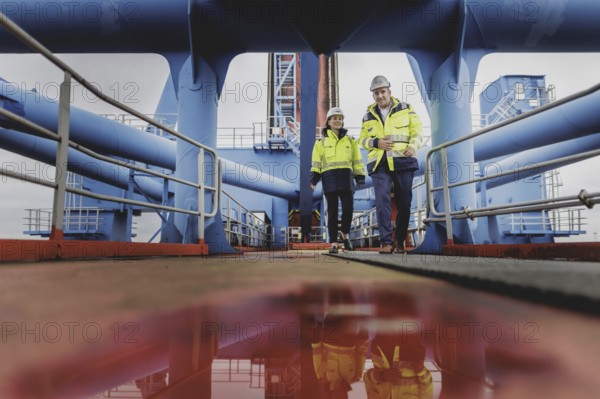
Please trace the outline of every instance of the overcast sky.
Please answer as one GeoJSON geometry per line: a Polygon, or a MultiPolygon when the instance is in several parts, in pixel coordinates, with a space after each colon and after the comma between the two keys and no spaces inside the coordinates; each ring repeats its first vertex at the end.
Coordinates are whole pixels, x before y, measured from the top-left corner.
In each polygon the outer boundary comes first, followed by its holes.
{"type": "MultiPolygon", "coordinates": [[[[61,55],[63,59],[91,82],[95,82],[102,91],[145,113],[153,113],[168,75],[167,61],[156,55],[87,55],[61,55]]],[[[476,80],[477,85],[473,101],[473,114],[479,113],[478,97],[481,90],[500,76],[510,74],[546,75],[546,83],[555,85],[558,99],[594,85],[600,80],[600,53],[584,54],[493,54],[485,57],[481,63],[476,80]]],[[[345,111],[347,127],[358,127],[366,106],[373,100],[367,86],[374,75],[383,74],[391,81],[393,94],[412,104],[423,120],[424,124],[429,125],[429,119],[419,94],[404,95],[402,89],[416,84],[405,54],[339,54],[339,83],[340,105],[345,111]]],[[[251,127],[253,122],[263,122],[266,118],[267,54],[243,54],[234,59],[229,69],[225,85],[225,95],[219,103],[219,127],[251,127]]],[[[52,208],[52,190],[0,176],[0,238],[22,238],[24,208],[52,208]]],[[[0,55],[0,76],[24,89],[36,88],[42,95],[56,99],[63,73],[37,55],[0,55]]],[[[596,158],[561,169],[563,195],[576,195],[583,187],[589,192],[600,191],[600,180],[591,171],[597,170],[600,163],[596,158]]],[[[0,160],[4,167],[16,167],[21,171],[52,179],[52,168],[0,150],[0,160]]],[[[73,91],[75,106],[99,113],[111,113],[115,111],[98,101],[94,96],[76,85],[73,91]]],[[[600,212],[597,208],[585,213],[588,223],[586,236],[572,237],[573,241],[594,241],[596,233],[600,232],[600,212]]]]}

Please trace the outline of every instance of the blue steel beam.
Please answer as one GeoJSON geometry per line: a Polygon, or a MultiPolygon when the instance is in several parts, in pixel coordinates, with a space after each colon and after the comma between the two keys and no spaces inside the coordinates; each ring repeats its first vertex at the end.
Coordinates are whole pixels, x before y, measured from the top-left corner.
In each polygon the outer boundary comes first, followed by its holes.
{"type": "Polygon", "coordinates": [[[300,80],[302,87],[300,94],[301,121],[300,160],[300,203],[301,225],[303,241],[307,242],[311,231],[312,222],[313,194],[309,187],[310,183],[310,173],[312,157],[312,150],[315,141],[317,124],[317,98],[318,100],[317,90],[319,78],[319,60],[314,54],[308,53],[301,53],[300,58],[300,67],[301,73],[300,80]]]}
{"type": "MultiPolygon", "coordinates": [[[[449,56],[464,36],[464,48],[509,52],[530,52],[599,51],[600,28],[596,18],[600,13],[600,2],[589,0],[551,2],[547,1],[517,0],[506,2],[488,2],[467,0],[397,1],[374,0],[369,2],[355,3],[339,0],[312,2],[257,0],[252,1],[222,0],[130,0],[126,2],[108,2],[104,0],[92,0],[73,2],[41,2],[37,0],[21,0],[0,3],[0,10],[33,35],[44,39],[43,43],[55,52],[154,52],[190,52],[192,45],[206,57],[224,53],[300,51],[328,54],[334,52],[391,52],[418,49],[436,52],[449,56]]],[[[0,34],[0,52],[28,52],[27,48],[3,30],[0,34]]]]}
{"type": "MultiPolygon", "coordinates": [[[[189,51],[189,39],[187,19],[188,11],[188,0],[129,0],[125,2],[100,0],[92,1],[87,0],[74,2],[45,2],[25,0],[27,1],[4,1],[0,3],[0,11],[35,37],[41,40],[44,45],[56,53],[74,52],[79,53],[98,52],[141,53],[145,52],[158,53],[165,51],[189,51]]],[[[0,51],[8,53],[18,53],[31,51],[19,41],[2,29],[0,33],[0,51]]]]}

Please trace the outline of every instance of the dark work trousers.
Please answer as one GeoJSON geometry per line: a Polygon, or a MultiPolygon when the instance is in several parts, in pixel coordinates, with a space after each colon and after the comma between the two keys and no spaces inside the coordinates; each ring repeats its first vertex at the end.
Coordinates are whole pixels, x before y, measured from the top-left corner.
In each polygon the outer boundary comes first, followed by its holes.
{"type": "Polygon", "coordinates": [[[349,190],[345,190],[343,191],[336,191],[325,194],[327,203],[328,221],[328,226],[329,242],[333,243],[337,242],[338,230],[338,198],[341,202],[342,207],[341,228],[342,233],[349,233],[353,212],[353,192],[349,190]]]}
{"type": "Polygon", "coordinates": [[[393,244],[391,219],[392,215],[391,200],[391,193],[393,189],[397,215],[395,229],[396,227],[396,242],[403,243],[406,238],[410,215],[410,209],[412,198],[412,184],[414,175],[414,171],[397,171],[395,172],[385,170],[381,171],[375,171],[371,176],[375,193],[375,199],[376,213],[381,245],[393,244]]]}

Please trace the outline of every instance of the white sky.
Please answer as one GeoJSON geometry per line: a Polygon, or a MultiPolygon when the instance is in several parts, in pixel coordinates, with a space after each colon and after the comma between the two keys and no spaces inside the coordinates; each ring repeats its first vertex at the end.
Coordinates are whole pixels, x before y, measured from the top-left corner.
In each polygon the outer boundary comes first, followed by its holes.
{"type": "MultiPolygon", "coordinates": [[[[158,102],[168,72],[167,61],[156,55],[87,55],[64,55],[60,57],[89,80],[98,84],[102,91],[145,113],[153,113],[158,102]]],[[[555,85],[558,99],[594,85],[600,80],[600,53],[583,54],[493,54],[484,58],[480,65],[476,81],[478,85],[473,100],[473,114],[479,113],[478,97],[481,90],[500,76],[509,74],[546,75],[546,83],[555,85]]],[[[339,54],[339,83],[340,105],[345,111],[347,127],[358,127],[366,106],[373,100],[367,86],[374,75],[383,74],[391,81],[393,94],[412,104],[426,125],[430,124],[419,94],[404,96],[401,89],[416,84],[405,55],[400,54],[339,54]]],[[[229,69],[225,86],[225,95],[219,104],[219,127],[251,127],[253,122],[263,122],[266,118],[266,100],[267,60],[265,54],[243,54],[234,59],[229,69]]],[[[52,208],[52,190],[0,176],[0,238],[22,238],[24,208],[52,208]]],[[[56,99],[63,73],[40,57],[33,55],[0,55],[0,76],[22,88],[30,89],[36,87],[41,94],[56,99]]],[[[600,191],[600,180],[589,171],[598,170],[598,160],[594,159],[561,169],[563,195],[576,195],[583,187],[589,192],[600,191]]],[[[0,161],[4,167],[16,167],[21,171],[52,179],[52,168],[0,150],[0,161]]],[[[74,105],[98,113],[110,113],[115,112],[76,85],[74,91],[74,105]]],[[[598,238],[593,234],[600,232],[600,213],[598,207],[586,213],[588,235],[572,237],[571,241],[593,241],[598,238]]],[[[148,238],[144,232],[137,240],[148,238]]]]}

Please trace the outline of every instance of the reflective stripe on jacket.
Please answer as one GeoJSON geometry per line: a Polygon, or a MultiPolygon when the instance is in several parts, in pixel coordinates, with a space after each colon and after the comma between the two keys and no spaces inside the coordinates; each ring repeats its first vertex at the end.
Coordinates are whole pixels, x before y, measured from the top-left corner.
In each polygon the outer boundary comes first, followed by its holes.
{"type": "Polygon", "coordinates": [[[333,390],[343,381],[350,384],[360,380],[365,365],[368,346],[368,340],[357,340],[356,344],[352,346],[346,346],[336,345],[324,342],[312,343],[313,364],[316,375],[318,379],[327,381],[330,390],[333,390]]]}
{"type": "Polygon", "coordinates": [[[391,97],[392,105],[384,124],[376,110],[377,103],[370,105],[363,119],[359,141],[359,145],[369,151],[367,168],[369,174],[375,170],[383,158],[385,153],[389,170],[395,170],[395,164],[394,159],[406,158],[403,154],[407,147],[412,147],[415,152],[422,146],[422,124],[419,117],[415,112],[411,105],[399,101],[397,98],[391,97]],[[392,150],[387,151],[377,148],[376,144],[378,140],[386,137],[390,137],[394,143],[392,150]]]}
{"type": "Polygon", "coordinates": [[[380,347],[376,346],[372,351],[372,360],[375,368],[367,371],[363,376],[368,399],[432,399],[433,395],[433,385],[431,373],[424,367],[423,362],[402,362],[400,359],[400,346],[395,347],[392,361],[391,363],[380,347]],[[378,371],[384,369],[392,369],[398,374],[393,380],[389,381],[378,378],[378,371]]]}

